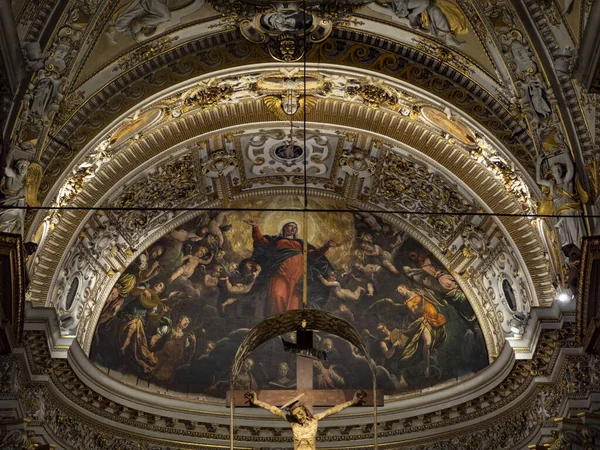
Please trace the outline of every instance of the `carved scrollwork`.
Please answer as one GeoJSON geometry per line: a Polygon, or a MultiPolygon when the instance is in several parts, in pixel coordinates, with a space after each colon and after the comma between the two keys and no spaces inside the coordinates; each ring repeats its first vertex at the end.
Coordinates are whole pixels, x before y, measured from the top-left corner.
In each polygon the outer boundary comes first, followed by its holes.
{"type": "Polygon", "coordinates": [[[112,203],[112,207],[128,209],[117,214],[110,213],[114,221],[131,242],[135,241],[133,236],[139,234],[142,230],[146,232],[171,217],[173,213],[166,210],[169,206],[187,204],[201,201],[204,195],[198,176],[198,165],[191,153],[187,152],[173,161],[148,173],[125,188],[112,203]],[[127,208],[138,208],[150,208],[145,210],[127,208]]]}
{"type": "Polygon", "coordinates": [[[474,206],[473,202],[460,193],[441,176],[425,167],[397,155],[390,151],[385,151],[380,158],[382,166],[377,184],[371,195],[372,199],[396,210],[402,208],[414,213],[408,216],[412,224],[418,227],[424,227],[440,239],[447,238],[460,222],[461,213],[472,210],[474,206]],[[434,215],[426,214],[420,215],[419,211],[433,211],[447,213],[434,215]]]}

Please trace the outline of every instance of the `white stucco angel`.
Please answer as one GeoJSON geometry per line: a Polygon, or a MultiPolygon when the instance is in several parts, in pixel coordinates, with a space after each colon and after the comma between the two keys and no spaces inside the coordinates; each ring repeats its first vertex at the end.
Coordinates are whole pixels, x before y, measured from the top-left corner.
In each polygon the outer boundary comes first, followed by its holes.
{"type": "Polygon", "coordinates": [[[0,198],[0,205],[3,207],[0,210],[0,231],[12,233],[23,233],[23,217],[25,211],[20,208],[27,205],[32,206],[40,205],[37,201],[37,192],[41,178],[41,166],[36,163],[32,163],[25,159],[20,159],[15,162],[13,169],[10,158],[4,172],[4,176],[0,182],[0,191],[3,198],[0,198]]]}
{"type": "Polygon", "coordinates": [[[171,12],[168,5],[168,0],[134,0],[129,3],[127,8],[119,15],[114,24],[116,30],[120,32],[130,34],[135,40],[144,32],[148,32],[171,19],[171,12]]]}
{"type": "Polygon", "coordinates": [[[537,81],[533,81],[529,86],[528,90],[531,102],[536,113],[543,119],[547,118],[552,112],[551,106],[547,98],[547,95],[541,83],[537,81]]]}
{"type": "Polygon", "coordinates": [[[553,214],[560,216],[556,225],[560,243],[563,248],[572,244],[579,248],[582,238],[586,233],[582,218],[568,216],[578,216],[582,214],[582,209],[576,189],[587,195],[576,183],[574,166],[569,156],[565,155],[562,162],[555,162],[550,165],[550,179],[544,177],[542,173],[542,166],[547,157],[538,155],[536,167],[536,182],[548,190],[546,201],[542,201],[538,209],[538,214],[553,214]]]}
{"type": "Polygon", "coordinates": [[[396,16],[402,18],[408,18],[409,22],[412,27],[424,29],[439,37],[446,37],[449,44],[458,45],[463,43],[457,39],[457,35],[468,33],[468,22],[462,10],[456,5],[447,0],[376,0],[377,3],[391,7],[396,16]]]}

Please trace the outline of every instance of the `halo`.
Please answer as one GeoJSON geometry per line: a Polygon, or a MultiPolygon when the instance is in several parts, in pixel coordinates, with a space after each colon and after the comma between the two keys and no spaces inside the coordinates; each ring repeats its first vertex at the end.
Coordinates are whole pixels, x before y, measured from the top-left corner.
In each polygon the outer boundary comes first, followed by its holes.
{"type": "Polygon", "coordinates": [[[298,230],[296,234],[299,238],[301,235],[301,229],[300,225],[299,220],[294,219],[286,218],[279,223],[278,226],[277,231],[278,229],[278,235],[281,231],[283,226],[288,223],[292,222],[296,224],[298,229],[298,230]]]}
{"type": "Polygon", "coordinates": [[[288,408],[289,407],[300,400],[301,398],[305,396],[305,393],[301,393],[301,394],[293,398],[280,407],[280,409],[288,408]]]}

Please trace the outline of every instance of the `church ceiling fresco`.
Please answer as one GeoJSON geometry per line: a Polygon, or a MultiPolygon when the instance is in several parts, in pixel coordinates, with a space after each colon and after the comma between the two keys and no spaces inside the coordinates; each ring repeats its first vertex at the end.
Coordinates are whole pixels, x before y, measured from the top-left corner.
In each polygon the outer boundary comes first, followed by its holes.
{"type": "MultiPolygon", "coordinates": [[[[221,210],[202,214],[165,235],[140,254],[115,283],[101,312],[90,354],[91,360],[117,377],[155,391],[165,390],[222,397],[229,388],[229,374],[235,352],[247,331],[263,319],[279,312],[301,308],[303,299],[303,236],[308,236],[308,306],[333,312],[351,323],[362,333],[378,366],[378,385],[389,395],[431,387],[473,375],[489,363],[482,332],[471,306],[456,280],[428,250],[406,233],[378,216],[366,213],[304,213],[291,211],[245,212],[221,210]]],[[[319,335],[319,348],[328,352],[328,362],[315,362],[315,386],[320,389],[369,387],[372,381],[366,360],[354,352],[350,344],[335,336],[319,335]]],[[[278,339],[262,346],[253,353],[238,378],[239,388],[294,388],[295,359],[284,352],[278,339]]]]}
{"type": "MultiPolygon", "coordinates": [[[[502,104],[527,132],[527,136],[509,126],[526,147],[530,147],[527,140],[532,139],[538,152],[542,149],[562,152],[573,136],[567,136],[560,121],[552,120],[549,112],[555,103],[545,72],[523,26],[516,18],[513,10],[504,0],[483,4],[465,1],[423,2],[411,3],[399,0],[374,2],[366,1],[336,2],[335,11],[318,2],[307,4],[308,28],[315,33],[314,42],[319,44],[326,34],[332,37],[343,29],[361,30],[360,21],[352,17],[366,17],[370,14],[388,16],[390,25],[396,23],[399,36],[405,37],[415,33],[419,36],[411,45],[445,65],[453,66],[475,79],[482,73],[477,67],[464,59],[468,36],[486,46],[486,51],[471,51],[473,56],[487,54],[496,67],[490,71],[499,82],[483,83],[483,87],[502,104]],[[317,23],[321,16],[333,24],[333,30],[321,29],[317,23]]],[[[82,89],[76,79],[78,74],[98,61],[111,61],[110,72],[117,70],[110,78],[165,53],[171,47],[179,47],[204,34],[198,30],[183,33],[183,24],[205,20],[214,11],[224,13],[236,10],[234,16],[226,18],[219,32],[237,29],[248,42],[255,42],[273,57],[269,42],[276,41],[284,35],[291,36],[306,28],[294,11],[299,11],[298,2],[233,2],[230,11],[219,1],[198,1],[146,2],[143,7],[138,2],[127,0],[106,3],[102,9],[94,10],[90,1],[71,6],[71,23],[58,27],[57,38],[42,55],[33,50],[27,57],[32,67],[39,71],[30,88],[30,102],[39,97],[30,119],[40,117],[47,122],[63,101],[75,106],[96,90],[82,89]],[[131,54],[122,53],[118,58],[102,58],[92,53],[98,39],[130,40],[131,54]],[[74,50],[79,47],[88,53],[75,59],[74,50]],[[66,79],[71,93],[65,97],[66,79]]],[[[34,130],[23,127],[18,139],[28,152],[31,145],[44,147],[53,143],[33,139],[34,130]]],[[[589,5],[576,2],[565,9],[565,14],[579,14],[583,18],[589,5]]],[[[569,57],[561,53],[555,60],[558,73],[571,63],[569,57]]],[[[566,26],[558,16],[550,21],[554,31],[566,26]]],[[[590,133],[589,121],[575,124],[590,133]]],[[[535,155],[521,155],[529,166],[535,155]]],[[[555,14],[556,5],[552,5],[544,14],[555,14]]],[[[382,28],[382,36],[394,40],[393,36],[382,28]]],[[[104,75],[97,80],[103,85],[109,80],[104,75]]],[[[100,45],[99,49],[104,50],[111,45],[100,45]]],[[[583,174],[582,184],[588,184],[583,174]]]]}

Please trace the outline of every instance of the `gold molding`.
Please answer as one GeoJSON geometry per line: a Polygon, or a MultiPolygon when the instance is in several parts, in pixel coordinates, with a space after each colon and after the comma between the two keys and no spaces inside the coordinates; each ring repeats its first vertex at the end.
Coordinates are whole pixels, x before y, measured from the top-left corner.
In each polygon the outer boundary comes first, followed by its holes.
{"type": "Polygon", "coordinates": [[[7,293],[3,293],[3,297],[0,301],[0,308],[4,309],[0,316],[4,314],[8,315],[7,319],[10,326],[6,331],[10,333],[12,331],[11,336],[7,336],[10,341],[14,339],[18,346],[21,344],[23,336],[25,297],[25,273],[22,238],[19,234],[0,233],[0,256],[8,258],[8,273],[1,273],[0,276],[8,275],[11,286],[10,297],[5,297],[7,293]]]}

